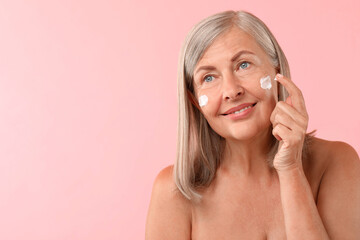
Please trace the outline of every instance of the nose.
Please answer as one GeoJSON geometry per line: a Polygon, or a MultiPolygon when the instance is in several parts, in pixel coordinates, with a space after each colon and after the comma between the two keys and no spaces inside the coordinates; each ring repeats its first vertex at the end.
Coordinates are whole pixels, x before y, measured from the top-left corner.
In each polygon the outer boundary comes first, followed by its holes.
{"type": "Polygon", "coordinates": [[[233,72],[229,72],[231,73],[224,74],[223,83],[223,99],[226,101],[231,100],[235,100],[239,98],[244,93],[244,89],[241,85],[240,80],[235,76],[233,72]]]}

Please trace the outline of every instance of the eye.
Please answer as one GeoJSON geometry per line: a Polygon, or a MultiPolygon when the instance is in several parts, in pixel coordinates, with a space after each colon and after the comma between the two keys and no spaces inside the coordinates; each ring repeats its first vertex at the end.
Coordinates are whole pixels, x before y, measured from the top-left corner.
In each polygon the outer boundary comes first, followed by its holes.
{"type": "Polygon", "coordinates": [[[210,82],[212,80],[210,79],[214,77],[212,75],[208,75],[206,76],[202,79],[206,82],[210,82]],[[208,80],[210,81],[207,81],[208,80]]]}
{"type": "Polygon", "coordinates": [[[242,69],[245,69],[249,67],[250,63],[248,62],[242,62],[239,67],[242,69]]]}

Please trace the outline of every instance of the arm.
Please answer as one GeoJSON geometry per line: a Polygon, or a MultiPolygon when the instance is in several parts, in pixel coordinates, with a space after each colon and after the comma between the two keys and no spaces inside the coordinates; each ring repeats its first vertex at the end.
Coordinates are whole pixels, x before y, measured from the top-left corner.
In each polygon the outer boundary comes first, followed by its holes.
{"type": "Polygon", "coordinates": [[[279,173],[281,196],[285,221],[286,231],[288,239],[320,239],[343,240],[355,240],[360,239],[360,161],[358,156],[354,149],[346,143],[336,142],[331,147],[332,157],[321,181],[318,197],[317,208],[314,201],[310,187],[302,170],[298,169],[294,169],[291,171],[279,173]]]}
{"type": "Polygon", "coordinates": [[[329,240],[328,234],[321,219],[314,200],[310,186],[303,171],[302,156],[302,152],[309,118],[307,113],[303,96],[300,90],[290,79],[285,77],[278,73],[276,77],[279,83],[283,85],[290,94],[285,101],[278,101],[271,115],[270,119],[273,124],[273,135],[280,141],[278,149],[273,161],[274,168],[276,169],[279,177],[281,200],[284,217],[286,234],[288,240],[302,239],[311,240],[329,240]]]}
{"type": "Polygon", "coordinates": [[[287,171],[278,171],[280,186],[281,199],[284,217],[287,240],[303,239],[312,240],[328,240],[330,239],[323,224],[316,206],[310,186],[301,167],[297,167],[287,171]]]}
{"type": "Polygon", "coordinates": [[[286,232],[288,239],[330,239],[334,240],[347,239],[360,239],[360,163],[358,155],[352,147],[345,143],[337,142],[331,144],[327,150],[331,159],[328,160],[328,166],[324,173],[319,189],[317,208],[309,185],[305,176],[302,166],[302,150],[309,118],[307,113],[303,96],[301,91],[291,80],[277,73],[277,79],[286,89],[290,93],[285,102],[279,101],[276,106],[270,118],[273,125],[273,135],[280,141],[278,151],[274,159],[273,164],[276,169],[279,176],[281,196],[286,232]]]}
{"type": "Polygon", "coordinates": [[[157,176],[154,182],[146,223],[145,238],[147,240],[161,240],[165,239],[170,240],[191,240],[191,209],[187,199],[178,191],[172,177],[172,166],[168,166],[161,171],[157,176]]]}

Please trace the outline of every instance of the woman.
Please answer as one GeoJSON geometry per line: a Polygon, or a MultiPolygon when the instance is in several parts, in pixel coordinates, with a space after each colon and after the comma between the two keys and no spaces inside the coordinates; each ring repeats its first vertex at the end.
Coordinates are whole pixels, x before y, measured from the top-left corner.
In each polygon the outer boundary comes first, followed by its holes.
{"type": "Polygon", "coordinates": [[[290,79],[290,72],[286,58],[274,37],[262,21],[250,13],[227,11],[205,18],[191,30],[185,41],[180,55],[178,73],[179,115],[177,157],[175,164],[163,169],[155,180],[146,225],[146,239],[194,239],[198,240],[227,239],[360,239],[360,162],[356,151],[346,143],[328,141],[314,137],[314,131],[307,134],[308,116],[301,91],[290,79]]]}

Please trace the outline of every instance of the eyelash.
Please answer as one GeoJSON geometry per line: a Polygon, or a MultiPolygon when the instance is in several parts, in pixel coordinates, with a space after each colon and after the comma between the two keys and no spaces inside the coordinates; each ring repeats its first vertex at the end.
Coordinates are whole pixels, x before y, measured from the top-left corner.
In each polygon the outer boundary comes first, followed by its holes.
{"type": "MultiPolygon", "coordinates": [[[[236,69],[237,69],[244,63],[248,63],[250,65],[252,64],[248,61],[241,61],[243,62],[239,62],[239,64],[238,64],[236,69]]],[[[213,78],[213,75],[209,74],[210,75],[205,75],[202,79],[203,83],[204,82],[206,78],[212,76],[213,78]]],[[[248,65],[247,69],[249,67],[248,65]]]]}
{"type": "Polygon", "coordinates": [[[242,61],[244,62],[240,62],[240,63],[237,68],[237,69],[244,63],[248,63],[250,66],[251,63],[247,61],[242,61]]]}

